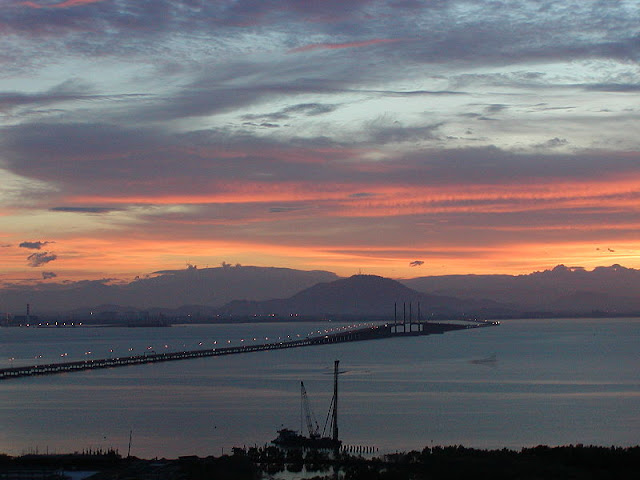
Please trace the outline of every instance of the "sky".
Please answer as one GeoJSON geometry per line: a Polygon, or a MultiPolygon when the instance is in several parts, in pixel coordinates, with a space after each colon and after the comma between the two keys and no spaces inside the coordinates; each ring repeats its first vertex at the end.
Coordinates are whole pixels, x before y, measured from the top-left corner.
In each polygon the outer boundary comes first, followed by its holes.
{"type": "Polygon", "coordinates": [[[561,264],[591,267],[616,263],[640,269],[640,0],[563,1],[345,0],[0,0],[0,285],[76,281],[86,279],[126,280],[160,270],[235,264],[329,270],[344,276],[362,272],[395,278],[466,273],[523,274],[561,264]]]}

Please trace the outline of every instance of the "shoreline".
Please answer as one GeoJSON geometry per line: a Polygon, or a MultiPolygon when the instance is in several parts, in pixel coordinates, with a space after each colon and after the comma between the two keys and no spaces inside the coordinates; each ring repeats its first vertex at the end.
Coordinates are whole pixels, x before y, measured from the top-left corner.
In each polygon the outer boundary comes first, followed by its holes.
{"type": "Polygon", "coordinates": [[[142,459],[135,457],[123,457],[115,450],[86,451],[66,454],[27,454],[19,456],[0,455],[0,477],[5,478],[29,478],[25,474],[40,475],[36,478],[67,478],[63,472],[74,472],[73,479],[94,480],[109,480],[119,478],[155,478],[160,480],[214,478],[254,479],[267,478],[301,478],[360,480],[375,478],[409,479],[481,477],[509,478],[631,478],[640,460],[640,446],[612,447],[576,445],[523,447],[520,451],[505,448],[495,450],[470,448],[459,445],[427,447],[422,449],[377,456],[367,456],[311,450],[283,450],[273,446],[261,448],[233,448],[230,455],[200,457],[196,456],[181,456],[175,459],[142,459]]]}

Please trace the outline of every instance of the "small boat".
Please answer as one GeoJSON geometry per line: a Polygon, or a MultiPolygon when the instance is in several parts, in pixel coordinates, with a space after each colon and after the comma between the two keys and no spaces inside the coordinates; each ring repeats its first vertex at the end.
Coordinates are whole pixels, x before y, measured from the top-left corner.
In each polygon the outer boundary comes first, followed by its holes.
{"type": "Polygon", "coordinates": [[[332,437],[312,436],[306,437],[293,430],[285,428],[277,431],[278,437],[272,441],[274,445],[285,448],[319,449],[339,449],[342,443],[340,440],[334,441],[332,437]]]}
{"type": "Polygon", "coordinates": [[[484,358],[471,360],[470,363],[474,364],[495,365],[497,361],[497,358],[496,354],[493,354],[489,356],[484,358]]]}

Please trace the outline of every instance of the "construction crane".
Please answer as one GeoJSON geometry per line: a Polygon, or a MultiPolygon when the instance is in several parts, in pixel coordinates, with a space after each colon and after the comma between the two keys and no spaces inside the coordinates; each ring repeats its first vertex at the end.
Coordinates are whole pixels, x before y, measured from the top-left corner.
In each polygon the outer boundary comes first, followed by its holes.
{"type": "MultiPolygon", "coordinates": [[[[320,437],[319,426],[314,414],[310,406],[308,396],[303,382],[301,380],[301,400],[302,404],[301,413],[304,416],[309,434],[309,438],[315,439],[320,437]]],[[[302,424],[302,418],[301,420],[301,426],[302,424]]]]}
{"type": "Polygon", "coordinates": [[[286,448],[334,449],[337,453],[342,443],[338,437],[338,390],[339,360],[334,361],[334,393],[322,434],[320,434],[320,428],[311,408],[306,390],[303,382],[300,382],[301,388],[301,409],[300,420],[301,424],[300,433],[287,428],[278,429],[278,437],[271,442],[275,445],[286,448]],[[326,429],[331,420],[332,437],[325,436],[326,429]],[[302,436],[303,428],[303,424],[306,422],[309,437],[302,436]]]}

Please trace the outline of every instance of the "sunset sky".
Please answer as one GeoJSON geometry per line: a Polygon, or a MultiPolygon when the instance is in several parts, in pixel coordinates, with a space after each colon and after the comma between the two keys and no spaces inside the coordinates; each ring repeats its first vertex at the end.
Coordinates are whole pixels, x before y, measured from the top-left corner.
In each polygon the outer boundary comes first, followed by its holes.
{"type": "Polygon", "coordinates": [[[640,1],[282,0],[0,0],[0,284],[111,278],[126,280],[158,270],[213,266],[221,263],[329,270],[345,276],[360,272],[399,278],[460,273],[528,273],[562,264],[589,268],[617,263],[640,269],[640,1]]]}

